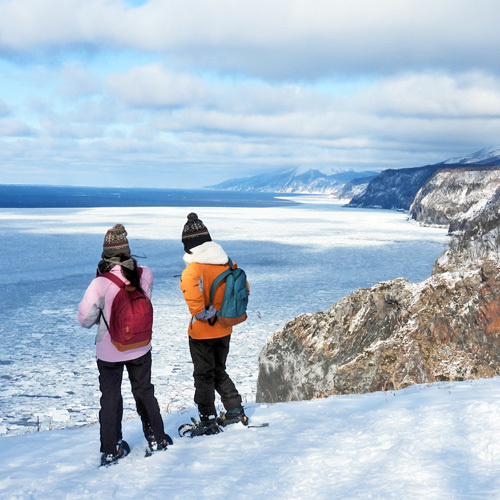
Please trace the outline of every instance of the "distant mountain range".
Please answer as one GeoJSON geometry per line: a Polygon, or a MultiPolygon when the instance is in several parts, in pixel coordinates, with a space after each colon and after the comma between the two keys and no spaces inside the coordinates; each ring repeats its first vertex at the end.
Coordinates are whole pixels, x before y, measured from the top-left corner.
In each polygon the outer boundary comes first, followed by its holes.
{"type": "Polygon", "coordinates": [[[349,171],[329,175],[314,169],[301,173],[296,169],[289,169],[243,178],[237,178],[228,180],[214,186],[206,186],[210,189],[216,189],[242,191],[259,191],[281,193],[331,194],[339,198],[349,199],[365,190],[371,180],[375,178],[380,173],[375,171],[357,172],[349,171]]]}
{"type": "Polygon", "coordinates": [[[206,188],[211,189],[284,193],[326,194],[345,201],[351,207],[376,208],[408,210],[421,187],[438,171],[444,169],[478,168],[490,166],[500,166],[500,148],[489,147],[463,157],[451,158],[436,164],[410,168],[390,169],[380,172],[372,171],[358,172],[350,171],[332,174],[326,174],[316,169],[312,169],[302,172],[298,169],[288,169],[242,178],[234,178],[206,188]]]}

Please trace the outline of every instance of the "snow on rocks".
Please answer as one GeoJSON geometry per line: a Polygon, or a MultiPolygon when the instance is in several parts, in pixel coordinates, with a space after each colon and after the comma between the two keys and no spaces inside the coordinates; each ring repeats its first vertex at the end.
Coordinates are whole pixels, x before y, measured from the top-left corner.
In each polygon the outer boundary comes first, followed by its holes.
{"type": "Polygon", "coordinates": [[[462,380],[480,377],[491,377],[500,374],[500,269],[498,262],[500,195],[498,191],[481,212],[467,222],[451,242],[450,248],[438,261],[431,276],[421,283],[413,284],[402,278],[380,283],[368,289],[361,288],[340,300],[326,311],[300,316],[289,322],[267,343],[260,353],[256,400],[270,402],[308,399],[335,394],[361,393],[397,389],[413,384],[450,380],[462,380]]]}
{"type": "Polygon", "coordinates": [[[455,228],[459,222],[470,218],[481,211],[489,200],[500,186],[500,167],[485,167],[481,169],[476,168],[470,169],[439,170],[426,182],[418,192],[409,210],[409,217],[421,223],[432,225],[441,225],[448,226],[453,222],[455,228]]]}

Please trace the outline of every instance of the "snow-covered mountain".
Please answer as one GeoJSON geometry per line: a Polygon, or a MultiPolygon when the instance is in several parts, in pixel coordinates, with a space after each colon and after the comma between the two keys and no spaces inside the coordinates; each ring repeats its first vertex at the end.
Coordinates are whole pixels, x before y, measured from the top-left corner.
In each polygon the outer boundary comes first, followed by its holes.
{"type": "Polygon", "coordinates": [[[450,170],[446,169],[438,170],[418,192],[409,210],[409,217],[421,223],[435,225],[451,226],[451,231],[460,225],[460,221],[469,218],[475,213],[482,209],[500,186],[500,167],[486,167],[478,168],[472,168],[454,169],[450,170]]]}
{"type": "Polygon", "coordinates": [[[377,176],[378,172],[371,171],[361,172],[355,172],[351,171],[332,174],[326,174],[318,170],[312,169],[303,172],[298,169],[289,169],[257,175],[251,177],[230,179],[219,184],[206,187],[212,189],[217,189],[241,191],[258,191],[282,193],[328,194],[340,198],[352,198],[353,194],[358,194],[363,191],[371,180],[377,176]]]}
{"type": "Polygon", "coordinates": [[[437,170],[442,167],[434,166],[425,166],[427,167],[408,168],[395,170],[389,169],[384,171],[369,183],[366,189],[358,195],[353,197],[349,203],[349,207],[370,208],[377,208],[403,210],[408,210],[418,191],[437,170]]]}
{"type": "Polygon", "coordinates": [[[450,165],[455,164],[468,165],[472,164],[479,165],[500,165],[500,148],[496,147],[488,147],[490,148],[485,148],[471,154],[463,157],[459,157],[451,158],[440,163],[440,165],[450,165]]]}
{"type": "MultiPolygon", "coordinates": [[[[456,222],[455,232],[448,248],[437,261],[434,268],[433,274],[442,274],[451,273],[458,269],[471,269],[483,266],[481,280],[485,283],[486,292],[483,297],[479,296],[479,300],[484,298],[489,302],[495,293],[494,288],[498,287],[500,278],[498,274],[494,277],[486,271],[483,263],[489,262],[492,270],[498,272],[500,257],[500,187],[498,187],[490,199],[480,208],[476,210],[469,210],[468,217],[463,218],[456,222]]],[[[498,306],[500,299],[486,307],[481,307],[479,313],[482,318],[495,318],[491,325],[490,333],[500,327],[500,310],[498,306]]],[[[467,307],[475,307],[470,302],[467,307]]]]}
{"type": "Polygon", "coordinates": [[[500,148],[486,148],[464,157],[452,158],[436,164],[413,168],[393,169],[386,170],[370,182],[365,191],[358,195],[353,197],[348,205],[352,207],[375,208],[409,210],[418,192],[437,171],[442,169],[479,168],[486,166],[500,166],[500,148]]]}

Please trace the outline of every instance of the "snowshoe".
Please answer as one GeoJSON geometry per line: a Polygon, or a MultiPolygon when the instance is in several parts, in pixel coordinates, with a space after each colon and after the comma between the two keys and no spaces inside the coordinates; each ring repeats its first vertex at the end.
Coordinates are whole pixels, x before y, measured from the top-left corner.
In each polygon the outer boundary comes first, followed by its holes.
{"type": "Polygon", "coordinates": [[[116,447],[116,453],[112,454],[108,454],[102,453],[101,458],[101,467],[106,467],[117,463],[121,459],[128,455],[130,452],[130,447],[126,441],[120,440],[116,447]]]}
{"type": "Polygon", "coordinates": [[[219,426],[217,420],[215,416],[211,416],[207,418],[202,417],[200,421],[198,421],[193,418],[191,419],[193,423],[191,424],[184,424],[179,427],[178,432],[181,437],[194,437],[204,435],[209,435],[216,434],[222,431],[219,426]]]}

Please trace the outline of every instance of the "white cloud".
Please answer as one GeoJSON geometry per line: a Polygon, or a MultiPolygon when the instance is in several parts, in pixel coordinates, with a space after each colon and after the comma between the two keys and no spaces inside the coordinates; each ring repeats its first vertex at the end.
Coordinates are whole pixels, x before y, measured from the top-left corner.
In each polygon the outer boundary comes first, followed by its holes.
{"type": "Polygon", "coordinates": [[[104,169],[126,180],[128,168],[141,167],[143,185],[156,185],[156,177],[189,170],[190,181],[203,185],[207,167],[218,180],[274,167],[348,168],[358,170],[406,167],[432,163],[498,143],[500,135],[500,60],[491,54],[500,41],[496,25],[500,12],[500,3],[491,0],[473,1],[352,0],[348,2],[332,0],[241,0],[237,2],[181,0],[0,0],[0,59],[4,59],[0,76],[0,162],[4,170],[27,172],[18,166],[34,163],[52,174],[56,164],[69,176],[84,167],[90,171],[104,169]]]}
{"type": "Polygon", "coordinates": [[[260,82],[226,86],[188,77],[183,88],[193,87],[202,89],[196,99],[193,92],[183,95],[178,85],[186,75],[177,75],[158,66],[134,69],[130,74],[120,74],[113,83],[116,87],[116,100],[83,102],[64,113],[54,113],[48,118],[41,118],[44,135],[82,141],[94,152],[97,159],[101,153],[109,161],[117,161],[125,152],[150,163],[151,167],[168,157],[169,161],[195,169],[197,164],[244,165],[248,168],[287,165],[308,165],[321,168],[329,167],[362,169],[413,166],[440,161],[455,153],[458,146],[465,149],[457,152],[470,152],[478,145],[496,144],[500,129],[500,122],[490,113],[483,115],[468,100],[464,105],[467,113],[457,114],[457,109],[445,103],[460,104],[463,96],[480,95],[483,89],[496,90],[496,79],[478,75],[464,75],[456,79],[433,75],[407,75],[377,82],[372,89],[363,89],[344,97],[315,92],[313,87],[298,89],[286,84],[271,86],[260,82]]]}
{"type": "Polygon", "coordinates": [[[360,109],[371,110],[376,113],[388,113],[398,115],[422,117],[446,117],[450,118],[469,117],[500,117],[500,79],[483,73],[470,73],[459,75],[452,75],[440,73],[422,73],[420,74],[409,74],[393,78],[382,80],[356,98],[359,103],[355,105],[360,109]]]}
{"type": "Polygon", "coordinates": [[[256,75],[273,78],[308,79],[324,75],[366,72],[384,73],[414,69],[445,68],[456,71],[466,71],[483,67],[500,71],[500,59],[491,56],[493,48],[500,45],[500,33],[496,26],[500,14],[500,4],[495,0],[414,1],[410,0],[352,0],[348,2],[327,0],[254,0],[201,2],[197,0],[152,0],[135,9],[118,0],[12,0],[0,2],[0,50],[30,54],[39,50],[70,49],[82,45],[102,50],[125,48],[165,53],[180,66],[256,75]]]}
{"type": "Polygon", "coordinates": [[[90,124],[86,124],[74,122],[72,123],[57,121],[50,119],[43,119],[41,122],[41,126],[44,134],[49,137],[58,138],[85,139],[91,139],[100,138],[102,135],[102,128],[98,128],[90,124]]]}
{"type": "Polygon", "coordinates": [[[71,62],[64,64],[59,75],[62,82],[57,90],[65,97],[68,98],[75,98],[91,96],[97,93],[101,90],[101,83],[99,75],[92,71],[89,71],[81,62],[71,61],[71,62]]]}
{"type": "Polygon", "coordinates": [[[299,109],[310,110],[315,109],[320,110],[325,108],[325,102],[333,98],[326,93],[295,84],[279,83],[270,84],[260,80],[246,81],[226,81],[170,70],[163,64],[158,63],[135,67],[126,72],[109,74],[107,78],[107,87],[109,95],[127,105],[155,109],[166,107],[190,107],[219,110],[233,114],[243,113],[270,115],[288,112],[299,109]]]}
{"type": "Polygon", "coordinates": [[[136,67],[125,74],[114,74],[109,76],[107,83],[109,90],[114,93],[122,100],[129,104],[136,106],[154,107],[155,106],[164,107],[187,105],[193,105],[207,98],[208,92],[205,84],[201,79],[187,74],[176,73],[166,70],[161,64],[153,64],[148,66],[136,67]]]}
{"type": "Polygon", "coordinates": [[[165,71],[159,66],[134,69],[131,73],[117,77],[111,84],[124,105],[150,105],[154,116],[147,122],[159,131],[180,132],[195,131],[247,136],[323,138],[349,140],[375,135],[392,136],[401,134],[401,124],[418,124],[410,128],[413,134],[419,124],[429,130],[429,119],[441,121],[463,119],[464,127],[471,118],[481,118],[485,120],[483,128],[491,125],[490,120],[500,115],[500,80],[484,74],[474,73],[455,76],[440,74],[408,74],[380,80],[346,96],[316,90],[312,87],[299,87],[286,84],[272,86],[261,82],[227,85],[205,82],[200,79],[165,71]],[[170,106],[174,109],[164,111],[163,106],[170,106]]]}
{"type": "Polygon", "coordinates": [[[10,110],[6,103],[1,99],[0,100],[0,117],[4,117],[8,115],[10,112],[10,110]]]}
{"type": "Polygon", "coordinates": [[[0,121],[0,138],[25,137],[35,135],[35,131],[31,127],[25,123],[19,120],[15,119],[4,119],[0,121]]]}

